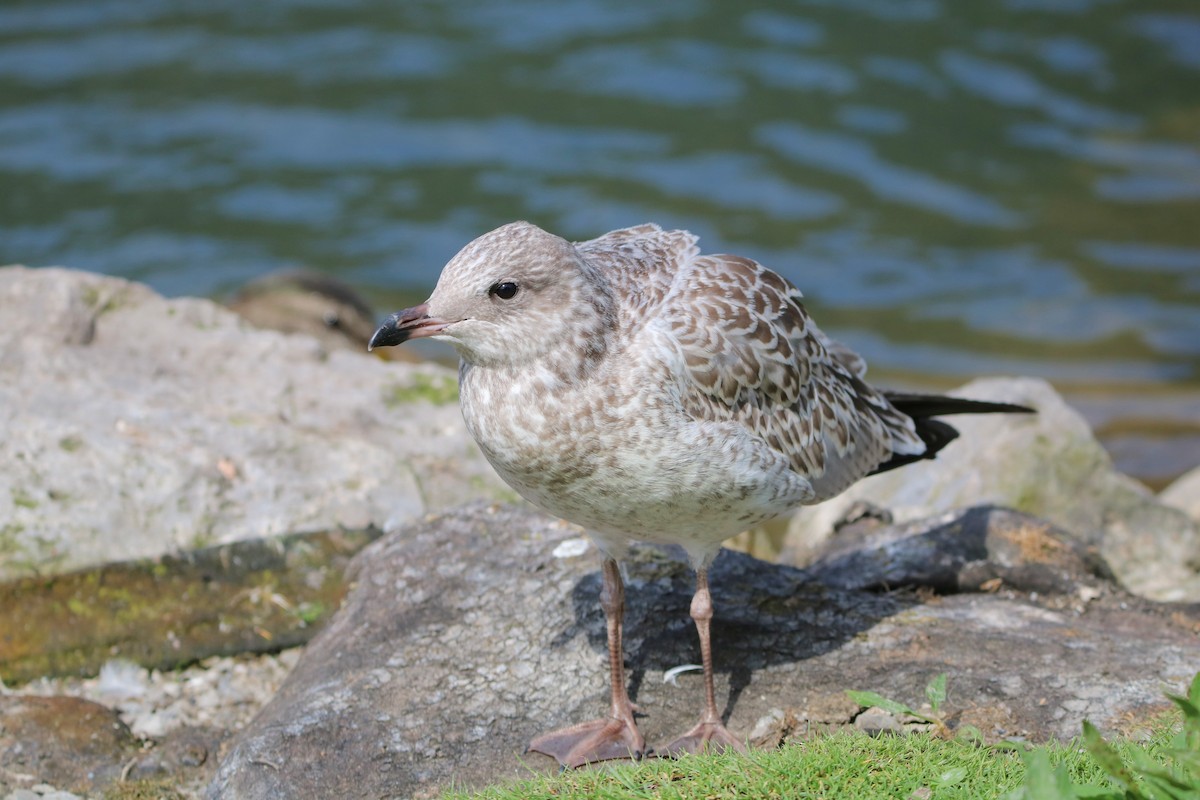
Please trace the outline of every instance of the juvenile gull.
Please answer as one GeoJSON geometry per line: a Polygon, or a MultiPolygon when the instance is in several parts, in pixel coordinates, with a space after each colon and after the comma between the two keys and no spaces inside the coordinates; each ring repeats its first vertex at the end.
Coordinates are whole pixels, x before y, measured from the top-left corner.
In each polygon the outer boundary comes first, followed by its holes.
{"type": "Polygon", "coordinates": [[[526,222],[514,222],[468,243],[446,266],[428,302],[392,315],[372,337],[371,348],[427,336],[451,342],[460,354],[461,407],[468,429],[500,476],[530,502],[586,528],[604,555],[601,602],[607,621],[611,698],[609,716],[538,736],[529,747],[572,767],[613,758],[639,757],[646,751],[625,686],[622,643],[624,590],[617,562],[633,540],[682,545],[697,574],[691,613],[699,634],[705,686],[704,710],[697,725],[665,747],[666,754],[745,746],[722,723],[715,700],[710,634],[713,611],[706,572],[724,539],[801,505],[826,501],[864,476],[930,457],[958,435],[952,427],[931,417],[944,414],[1030,411],[1024,407],[932,396],[880,392],[865,383],[863,359],[816,328],[800,302],[801,293],[783,278],[746,257],[700,254],[695,235],[650,224],[611,232],[590,241],[573,244],[526,222]]]}

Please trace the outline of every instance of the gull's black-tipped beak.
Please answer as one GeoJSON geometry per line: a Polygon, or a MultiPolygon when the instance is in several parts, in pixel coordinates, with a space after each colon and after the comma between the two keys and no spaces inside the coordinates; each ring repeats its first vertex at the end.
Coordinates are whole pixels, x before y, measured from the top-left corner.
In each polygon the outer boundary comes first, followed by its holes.
{"type": "Polygon", "coordinates": [[[442,331],[449,323],[430,316],[428,304],[422,304],[392,314],[388,319],[373,335],[368,344],[368,351],[377,347],[399,345],[411,339],[432,336],[442,331]]]}

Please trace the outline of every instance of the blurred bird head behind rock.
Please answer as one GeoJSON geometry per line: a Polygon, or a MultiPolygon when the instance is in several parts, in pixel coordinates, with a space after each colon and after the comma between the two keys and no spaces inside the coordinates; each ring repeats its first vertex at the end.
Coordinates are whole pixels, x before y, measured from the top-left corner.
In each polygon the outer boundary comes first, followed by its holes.
{"type": "MultiPolygon", "coordinates": [[[[366,350],[367,343],[377,326],[374,312],[357,291],[342,281],[324,274],[305,269],[288,269],[270,273],[247,284],[228,302],[227,306],[256,327],[313,336],[328,350],[343,349],[366,350]]],[[[420,361],[420,357],[408,348],[389,348],[375,351],[384,360],[420,361]]]]}

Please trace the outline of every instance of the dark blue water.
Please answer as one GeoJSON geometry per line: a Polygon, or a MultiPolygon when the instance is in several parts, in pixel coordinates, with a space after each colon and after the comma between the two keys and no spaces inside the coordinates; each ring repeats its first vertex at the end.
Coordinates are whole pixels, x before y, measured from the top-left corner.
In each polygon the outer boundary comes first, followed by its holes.
{"type": "Polygon", "coordinates": [[[166,294],[224,295],[257,275],[287,265],[306,265],[348,279],[383,309],[427,292],[445,261],[475,234],[520,217],[576,240],[646,220],[693,229],[708,248],[748,254],[781,271],[804,290],[820,323],[865,353],[877,372],[948,378],[998,372],[1044,375],[1066,386],[1200,385],[1200,5],[1193,0],[1014,0],[986,3],[927,0],[816,0],[788,3],[615,0],[518,0],[509,2],[52,0],[0,4],[0,263],[61,264],[143,280],[166,294]]]}

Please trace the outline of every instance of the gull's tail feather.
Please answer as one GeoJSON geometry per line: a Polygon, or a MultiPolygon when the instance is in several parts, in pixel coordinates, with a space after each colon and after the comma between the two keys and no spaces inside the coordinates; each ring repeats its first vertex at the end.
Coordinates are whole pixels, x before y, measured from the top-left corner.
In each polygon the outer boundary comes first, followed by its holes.
{"type": "Polygon", "coordinates": [[[925,452],[918,454],[894,454],[892,458],[876,467],[871,474],[887,471],[920,460],[935,458],[936,453],[960,435],[954,427],[933,417],[957,414],[1002,413],[1035,413],[1034,409],[1021,405],[998,402],[972,400],[953,397],[884,391],[884,395],[895,408],[913,419],[917,435],[926,445],[925,452]]]}

